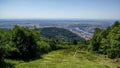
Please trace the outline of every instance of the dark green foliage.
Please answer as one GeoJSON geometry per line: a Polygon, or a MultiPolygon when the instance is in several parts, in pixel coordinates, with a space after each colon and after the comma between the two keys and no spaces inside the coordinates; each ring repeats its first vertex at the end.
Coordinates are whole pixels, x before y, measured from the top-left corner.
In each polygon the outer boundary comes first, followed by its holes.
{"type": "Polygon", "coordinates": [[[41,34],[43,37],[50,38],[50,39],[53,38],[58,38],[63,41],[71,41],[75,40],[80,41],[84,41],[84,39],[75,34],[70,31],[66,29],[54,27],[47,27],[49,28],[44,28],[40,29],[41,34]]]}
{"type": "Polygon", "coordinates": [[[115,58],[119,58],[120,57],[119,53],[120,55],[120,51],[116,49],[115,50],[111,49],[112,50],[108,50],[108,57],[112,59],[115,58]]]}
{"type": "Polygon", "coordinates": [[[50,40],[50,45],[52,49],[53,50],[57,50],[57,46],[55,45],[57,45],[57,41],[53,39],[54,40],[50,40]]]}
{"type": "Polygon", "coordinates": [[[0,68],[15,68],[14,65],[14,64],[6,62],[0,62],[0,68]]]}
{"type": "Polygon", "coordinates": [[[52,50],[56,50],[58,49],[65,48],[67,47],[63,46],[67,44],[63,42],[65,41],[64,36],[61,40],[61,37],[57,36],[53,39],[54,38],[50,39],[46,39],[41,36],[40,37],[40,32],[36,29],[30,29],[26,27],[22,27],[16,26],[14,28],[10,30],[0,29],[0,61],[1,61],[5,58],[17,59],[28,60],[40,57],[42,54],[50,52],[52,50]]]}
{"type": "MultiPolygon", "coordinates": [[[[111,58],[120,57],[120,22],[119,25],[115,26],[117,27],[114,26],[113,28],[109,33],[107,37],[109,41],[110,49],[109,47],[110,50],[111,51],[107,53],[111,56],[108,56],[111,58]]],[[[115,22],[115,24],[116,24],[116,23],[115,22]]]]}
{"type": "Polygon", "coordinates": [[[16,51],[12,51],[11,54],[11,55],[14,59],[15,57],[25,59],[35,58],[38,54],[38,49],[39,51],[38,46],[36,42],[39,41],[39,37],[40,39],[39,34],[37,31],[33,30],[29,30],[28,28],[23,28],[25,27],[21,28],[19,26],[15,26],[12,30],[12,39],[11,39],[14,44],[12,45],[17,48],[16,51]]]}
{"type": "Polygon", "coordinates": [[[120,22],[118,21],[116,21],[112,26],[112,28],[117,27],[119,27],[120,26],[120,22]]]}
{"type": "Polygon", "coordinates": [[[14,49],[15,48],[13,48],[9,45],[11,44],[10,41],[10,32],[8,30],[0,29],[0,61],[3,61],[4,57],[9,54],[8,53],[8,52],[14,49]]]}
{"type": "Polygon", "coordinates": [[[49,53],[47,52],[51,51],[51,48],[49,44],[44,41],[38,41],[37,44],[39,46],[40,54],[41,55],[45,53],[49,53]]]}
{"type": "Polygon", "coordinates": [[[52,50],[56,50],[61,49],[62,46],[63,46],[65,45],[60,46],[62,43],[63,42],[61,42],[57,39],[51,39],[49,42],[50,46],[52,50]]]}
{"type": "Polygon", "coordinates": [[[99,50],[101,38],[101,32],[102,30],[98,28],[96,28],[95,31],[94,35],[91,41],[92,49],[92,51],[94,51],[98,52],[99,50]]]}
{"type": "Polygon", "coordinates": [[[116,58],[120,57],[120,24],[117,20],[112,26],[107,28],[108,29],[97,29],[99,28],[95,29],[95,32],[93,37],[91,41],[91,50],[95,52],[103,54],[108,55],[108,57],[112,58],[116,58]]]}
{"type": "Polygon", "coordinates": [[[39,32],[35,29],[30,29],[26,27],[22,27],[16,26],[14,28],[10,30],[0,29],[0,61],[1,61],[5,58],[21,59],[26,60],[33,59],[40,56],[42,54],[49,52],[51,49],[50,45],[46,42],[42,40],[39,32]]]}
{"type": "Polygon", "coordinates": [[[77,40],[73,40],[73,44],[76,45],[78,44],[78,41],[77,40]]]}

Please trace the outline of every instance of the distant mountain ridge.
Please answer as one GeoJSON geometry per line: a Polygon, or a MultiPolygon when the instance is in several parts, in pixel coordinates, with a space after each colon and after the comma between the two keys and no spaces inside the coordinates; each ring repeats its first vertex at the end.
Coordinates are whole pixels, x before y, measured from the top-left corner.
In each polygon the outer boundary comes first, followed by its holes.
{"type": "MultiPolygon", "coordinates": [[[[105,19],[101,20],[97,19],[99,20],[95,19],[0,19],[0,23],[3,22],[3,23],[8,22],[13,23],[11,22],[19,23],[23,23],[21,22],[25,23],[23,22],[32,23],[41,23],[42,22],[47,23],[60,22],[113,22],[117,20],[113,20],[109,19],[107,20],[105,19]]],[[[120,21],[119,19],[118,21],[120,21]]]]}

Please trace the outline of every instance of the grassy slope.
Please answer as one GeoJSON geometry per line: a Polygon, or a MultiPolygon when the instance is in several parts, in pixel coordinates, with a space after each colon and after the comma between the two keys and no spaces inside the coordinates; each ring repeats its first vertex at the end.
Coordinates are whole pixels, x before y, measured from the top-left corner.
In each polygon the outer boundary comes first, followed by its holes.
{"type": "Polygon", "coordinates": [[[15,63],[15,68],[116,68],[119,64],[120,63],[116,62],[115,61],[108,58],[103,57],[105,56],[99,55],[91,54],[87,52],[82,52],[84,51],[75,54],[75,52],[70,50],[57,50],[59,51],[54,51],[49,53],[42,56],[44,58],[28,62],[22,62],[22,61],[18,63],[19,62],[15,62],[16,64],[15,63]]]}

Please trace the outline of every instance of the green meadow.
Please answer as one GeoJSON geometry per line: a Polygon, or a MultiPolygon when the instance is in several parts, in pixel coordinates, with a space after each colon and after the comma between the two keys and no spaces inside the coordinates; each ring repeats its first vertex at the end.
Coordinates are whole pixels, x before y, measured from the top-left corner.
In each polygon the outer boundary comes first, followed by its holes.
{"type": "Polygon", "coordinates": [[[116,61],[119,59],[110,59],[103,55],[96,54],[92,54],[88,52],[84,51],[78,51],[76,52],[75,50],[67,49],[66,50],[65,49],[61,50],[53,51],[47,54],[44,54],[40,59],[34,60],[28,62],[22,61],[10,60],[6,59],[5,62],[9,63],[7,64],[13,64],[7,68],[15,68],[13,67],[17,68],[119,68],[120,66],[120,61],[116,61]]]}

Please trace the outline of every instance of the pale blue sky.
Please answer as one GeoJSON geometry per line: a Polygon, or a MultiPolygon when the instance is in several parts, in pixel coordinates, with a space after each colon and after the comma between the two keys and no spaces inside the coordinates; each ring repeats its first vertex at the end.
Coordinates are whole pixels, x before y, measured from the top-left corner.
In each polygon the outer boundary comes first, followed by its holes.
{"type": "Polygon", "coordinates": [[[55,19],[53,18],[58,19],[120,19],[120,0],[0,0],[0,19],[25,19],[23,18],[30,19],[55,19]]]}

